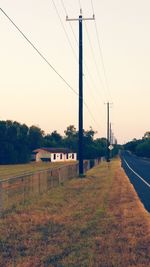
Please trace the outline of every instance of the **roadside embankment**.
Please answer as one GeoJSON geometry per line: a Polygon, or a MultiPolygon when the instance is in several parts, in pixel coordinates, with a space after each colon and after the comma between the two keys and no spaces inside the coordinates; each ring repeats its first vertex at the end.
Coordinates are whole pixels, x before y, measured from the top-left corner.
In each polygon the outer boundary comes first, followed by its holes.
{"type": "Polygon", "coordinates": [[[87,177],[82,179],[78,178],[67,181],[59,187],[53,188],[47,193],[38,197],[34,200],[29,202],[25,205],[16,207],[15,209],[2,216],[0,220],[0,266],[33,267],[45,267],[50,266],[63,267],[128,267],[132,266],[141,267],[150,267],[150,217],[139,200],[135,191],[121,167],[120,160],[118,159],[113,161],[109,164],[104,162],[87,172],[87,177]]]}

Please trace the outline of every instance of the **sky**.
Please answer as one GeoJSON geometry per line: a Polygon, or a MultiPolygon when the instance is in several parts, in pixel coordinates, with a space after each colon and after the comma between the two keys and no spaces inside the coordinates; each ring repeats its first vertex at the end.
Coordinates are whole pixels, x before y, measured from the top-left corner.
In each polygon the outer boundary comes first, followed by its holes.
{"type": "Polygon", "coordinates": [[[0,48],[0,120],[11,120],[26,124],[39,126],[46,134],[56,130],[63,136],[67,126],[74,125],[78,130],[78,77],[79,73],[78,52],[78,21],[66,22],[66,14],[70,18],[79,18],[81,7],[83,18],[92,18],[94,12],[95,20],[83,21],[83,58],[84,62],[83,75],[84,109],[84,129],[88,130],[90,126],[97,132],[96,137],[105,137],[107,133],[107,102],[110,102],[110,121],[112,125],[112,130],[119,143],[124,143],[135,138],[142,138],[145,132],[150,130],[148,118],[150,107],[149,103],[150,95],[150,15],[150,0],[145,0],[55,0],[1,0],[0,6],[4,11],[70,86],[70,88],[39,55],[0,10],[0,33],[1,39],[0,48]]]}

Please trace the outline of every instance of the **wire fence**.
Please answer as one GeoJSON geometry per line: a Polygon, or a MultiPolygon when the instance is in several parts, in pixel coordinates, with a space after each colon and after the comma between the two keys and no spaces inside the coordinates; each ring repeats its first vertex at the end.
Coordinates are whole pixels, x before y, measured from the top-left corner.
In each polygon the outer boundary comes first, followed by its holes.
{"type": "MultiPolygon", "coordinates": [[[[15,177],[11,177],[8,179],[0,181],[0,212],[8,211],[14,208],[19,205],[24,205],[30,201],[35,197],[48,191],[52,188],[63,184],[63,182],[79,175],[79,164],[78,163],[69,165],[56,168],[39,171],[33,173],[29,173],[24,175],[15,177]]],[[[99,163],[98,159],[94,160],[88,160],[84,161],[84,174],[91,168],[99,163]]]]}

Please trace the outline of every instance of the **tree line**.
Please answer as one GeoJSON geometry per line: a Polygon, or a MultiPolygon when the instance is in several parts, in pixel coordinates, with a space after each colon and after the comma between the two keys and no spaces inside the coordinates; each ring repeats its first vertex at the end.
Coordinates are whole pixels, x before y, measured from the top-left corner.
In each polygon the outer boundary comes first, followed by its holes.
{"type": "MultiPolygon", "coordinates": [[[[33,150],[42,147],[47,147],[68,148],[73,151],[78,153],[78,132],[73,124],[69,126],[64,132],[64,136],[61,136],[55,129],[52,133],[46,134],[44,132],[40,127],[34,126],[29,127],[25,124],[20,123],[15,121],[7,120],[5,121],[1,120],[0,123],[0,164],[11,164],[26,163],[30,161],[31,153],[33,150]]],[[[95,131],[90,127],[89,131],[84,130],[83,135],[83,155],[84,159],[92,159],[101,157],[106,155],[106,148],[107,142],[106,138],[100,138],[94,139],[95,131]]]]}
{"type": "Polygon", "coordinates": [[[150,158],[150,131],[146,132],[142,138],[143,139],[133,139],[133,140],[129,142],[124,145],[124,149],[129,151],[137,155],[137,156],[150,158]]]}

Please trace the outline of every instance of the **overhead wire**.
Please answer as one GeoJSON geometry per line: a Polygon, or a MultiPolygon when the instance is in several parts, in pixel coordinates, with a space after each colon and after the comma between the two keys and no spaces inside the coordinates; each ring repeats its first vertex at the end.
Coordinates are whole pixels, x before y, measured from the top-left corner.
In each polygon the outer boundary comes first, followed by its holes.
{"type": "Polygon", "coordinates": [[[6,13],[1,7],[0,10],[8,19],[13,25],[20,33],[23,37],[32,47],[39,55],[48,65],[59,77],[77,96],[78,94],[68,82],[63,78],[61,74],[58,73],[58,72],[46,58],[35,46],[26,36],[20,29],[13,21],[6,13]]]}
{"type": "Polygon", "coordinates": [[[66,15],[67,15],[67,9],[66,8],[63,0],[61,0],[62,5],[66,15]]]}
{"type": "MultiPolygon", "coordinates": [[[[77,44],[78,46],[78,42],[74,31],[72,26],[71,21],[67,21],[69,22],[69,25],[71,29],[72,33],[77,44]]],[[[63,0],[60,0],[65,13],[66,17],[68,16],[67,9],[66,8],[63,0]]]]}
{"type": "MultiPolygon", "coordinates": [[[[94,80],[91,74],[91,72],[89,71],[88,66],[85,60],[83,61],[84,62],[84,64],[89,76],[91,77],[93,84],[95,84],[94,80]]],[[[81,1],[79,1],[80,12],[83,13],[82,6],[81,6],[81,1]]],[[[84,75],[84,79],[86,80],[87,83],[87,79],[85,79],[85,75],[84,75]]],[[[101,83],[103,83],[102,80],[100,79],[101,83]]],[[[99,125],[101,127],[100,122],[99,125]]],[[[99,90],[100,93],[102,92],[99,90]]],[[[105,99],[103,103],[105,102],[105,99]]],[[[95,88],[95,85],[94,85],[95,88]]],[[[84,22],[85,23],[85,21],[84,22]]],[[[102,97],[102,95],[101,96],[102,97]]],[[[100,77],[99,78],[100,78],[100,77]]],[[[93,96],[93,95],[92,95],[93,96]]]]}
{"type": "MultiPolygon", "coordinates": [[[[6,13],[1,7],[0,10],[11,23],[19,32],[21,35],[31,46],[39,55],[47,64],[57,75],[74,93],[78,96],[80,95],[75,91],[75,90],[63,77],[53,66],[46,58],[35,46],[27,37],[23,32],[15,23],[6,13]]],[[[90,115],[94,121],[95,122],[96,122],[93,115],[88,106],[85,102],[84,100],[84,104],[88,110],[88,111],[90,115]]]]}
{"type": "Polygon", "coordinates": [[[77,60],[77,57],[75,49],[73,47],[67,32],[65,28],[62,20],[56,5],[54,1],[55,0],[52,0],[53,5],[59,19],[64,32],[68,41],[73,53],[76,60],[77,60]]]}
{"type": "MultiPolygon", "coordinates": [[[[70,21],[68,21],[73,35],[76,43],[78,46],[78,42],[74,31],[72,25],[70,21]]],[[[66,8],[63,0],[61,0],[61,3],[65,13],[66,17],[68,16],[67,9],[66,8]]],[[[83,76],[87,84],[88,84],[88,82],[85,76],[85,74],[83,74],[83,76]]],[[[87,104],[84,103],[89,112],[90,112],[90,110],[87,104]]],[[[81,1],[80,3],[80,8],[81,6],[81,1]]],[[[70,37],[66,38],[69,39],[69,38],[70,37]]],[[[94,100],[93,100],[94,102],[96,101],[94,100]]],[[[92,114],[93,118],[94,118],[94,117],[92,114]]],[[[89,74],[90,76],[90,71],[89,74]]],[[[92,97],[94,98],[93,95],[92,97]]],[[[60,15],[59,16],[60,18],[60,15]]]]}
{"type": "MultiPolygon", "coordinates": [[[[106,70],[104,60],[102,49],[102,46],[100,40],[98,29],[96,19],[96,17],[94,22],[95,26],[96,36],[97,39],[99,51],[100,56],[102,64],[104,76],[107,90],[109,95],[110,95],[111,100],[112,98],[110,92],[110,90],[108,80],[106,73],[106,70]]],[[[95,11],[94,7],[93,0],[91,0],[92,11],[95,16],[95,11]]]]}
{"type": "MultiPolygon", "coordinates": [[[[61,17],[54,1],[55,0],[52,0],[53,5],[59,18],[61,25],[64,31],[70,46],[77,61],[78,63],[78,61],[75,50],[74,49],[71,43],[70,39],[66,30],[62,21],[61,17]]],[[[85,101],[83,101],[84,104],[91,116],[95,123],[96,123],[96,121],[90,109],[85,101]]],[[[74,32],[72,26],[72,24],[70,23],[72,31],[74,34],[73,34],[75,38],[75,39],[77,43],[77,40],[74,32]]],[[[66,12],[67,12],[63,1],[61,1],[64,9],[65,11],[66,12]]],[[[67,14],[66,15],[67,17],[67,14]]]]}
{"type": "MultiPolygon", "coordinates": [[[[96,66],[96,70],[101,84],[102,84],[103,87],[104,85],[102,79],[100,75],[98,67],[96,61],[93,48],[92,46],[92,42],[90,41],[90,37],[88,33],[86,22],[84,20],[85,28],[86,26],[86,30],[88,37],[88,38],[92,52],[93,58],[94,56],[94,61],[96,66]]],[[[93,76],[92,77],[90,70],[89,72],[88,66],[85,60],[84,59],[84,64],[86,69],[87,69],[88,74],[94,83],[95,85],[95,82],[93,76]]],[[[79,3],[80,11],[82,11],[82,8],[81,1],[79,0],[79,3]]],[[[107,100],[105,99],[103,102],[104,102],[107,100]]],[[[103,98],[102,95],[101,93],[101,97],[103,98]]],[[[100,94],[101,92],[99,89],[100,94]]],[[[93,14],[94,16],[94,13],[93,14]]]]}
{"type": "MultiPolygon", "coordinates": [[[[96,86],[95,81],[92,75],[90,69],[89,71],[88,65],[85,59],[83,59],[83,60],[85,67],[86,70],[88,74],[88,78],[89,76],[92,81],[93,87],[95,88],[96,86]]],[[[73,29],[71,21],[69,21],[69,25],[71,29],[72,33],[74,37],[74,39],[78,47],[78,41],[75,34],[74,29],[73,29]]],[[[61,3],[63,8],[67,18],[68,14],[68,13],[63,0],[61,0],[61,3]]],[[[85,80],[85,81],[89,87],[89,83],[88,81],[85,73],[84,72],[83,76],[85,80]]],[[[95,103],[95,100],[93,94],[92,95],[93,100],[95,103]]],[[[81,7],[82,9],[81,3],[81,1],[79,7],[81,7]]],[[[103,104],[106,100],[106,99],[103,101],[102,100],[103,104]]],[[[92,89],[91,92],[93,92],[92,89]]]]}
{"type": "MultiPolygon", "coordinates": [[[[111,101],[112,103],[113,101],[111,94],[108,80],[107,76],[106,71],[104,60],[102,48],[102,40],[100,43],[100,39],[98,29],[96,18],[95,19],[94,23],[95,25],[95,29],[97,41],[99,50],[99,53],[102,65],[104,76],[106,86],[109,97],[111,101]]],[[[93,0],[91,0],[91,4],[93,13],[95,16],[95,12],[93,0]]]]}
{"type": "MultiPolygon", "coordinates": [[[[64,30],[67,37],[67,40],[69,41],[69,45],[71,43],[70,39],[68,35],[67,31],[66,31],[61,18],[59,14],[59,12],[54,2],[54,0],[52,0],[52,1],[57,12],[57,14],[61,22],[61,24],[64,30]]],[[[69,23],[72,33],[74,37],[75,41],[77,44],[78,46],[78,42],[74,31],[72,25],[70,21],[69,22],[69,23]]],[[[83,101],[85,106],[90,114],[91,114],[91,116],[95,122],[96,124],[96,121],[93,115],[85,101],[83,101]]],[[[64,2],[65,1],[61,0],[61,3],[63,8],[67,18],[67,16],[68,16],[66,7],[65,6],[64,2]]],[[[80,9],[81,7],[81,1],[80,3],[80,9]]],[[[77,62],[78,60],[76,56],[77,62]]],[[[83,73],[84,79],[85,77],[83,73]]],[[[74,49],[73,50],[74,52],[74,49]]]]}
{"type": "Polygon", "coordinates": [[[91,55],[92,53],[93,58],[97,73],[99,79],[101,84],[102,84],[102,88],[104,89],[105,87],[102,79],[100,74],[99,67],[98,67],[94,51],[91,40],[90,35],[88,31],[88,29],[85,21],[84,21],[86,32],[88,39],[89,44],[91,51],[91,55]]]}
{"type": "MultiPolygon", "coordinates": [[[[89,76],[92,77],[93,82],[94,80],[92,76],[91,76],[91,72],[89,71],[88,66],[85,60],[83,60],[86,70],[87,69],[89,76]]],[[[80,11],[81,15],[83,12],[81,2],[80,0],[78,1],[79,3],[80,11]]],[[[87,83],[88,83],[86,77],[84,73],[84,78],[86,82],[87,83]]],[[[85,22],[85,21],[84,20],[84,22],[85,22]]],[[[99,125],[100,125],[100,124],[99,123],[99,125]]]]}
{"type": "MultiPolygon", "coordinates": [[[[71,31],[74,37],[74,39],[77,45],[78,45],[78,42],[74,31],[72,25],[71,21],[68,21],[71,31]]],[[[60,0],[63,8],[64,10],[64,14],[65,12],[66,17],[68,17],[67,9],[66,8],[63,0],[60,0]]]]}

